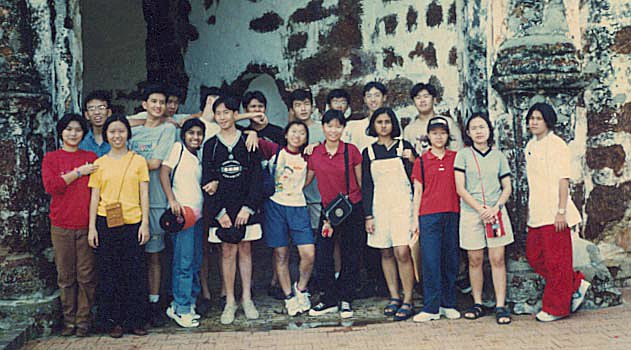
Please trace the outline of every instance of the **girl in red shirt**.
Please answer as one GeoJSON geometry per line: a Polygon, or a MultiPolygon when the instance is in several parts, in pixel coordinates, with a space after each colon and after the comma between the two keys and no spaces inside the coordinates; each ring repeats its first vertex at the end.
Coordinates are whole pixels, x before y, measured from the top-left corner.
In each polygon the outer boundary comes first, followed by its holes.
{"type": "Polygon", "coordinates": [[[69,336],[76,333],[80,337],[87,336],[90,325],[90,310],[93,304],[96,284],[95,259],[87,238],[88,229],[90,191],[87,176],[96,170],[97,166],[92,164],[97,157],[93,152],[81,150],[77,147],[89,130],[86,119],[78,114],[65,114],[56,125],[57,134],[62,142],[62,148],[45,154],[42,165],[42,178],[45,190],[52,197],[50,206],[51,238],[55,254],[55,260],[58,276],[57,281],[61,292],[60,297],[63,309],[64,325],[61,336],[69,336]]]}
{"type": "Polygon", "coordinates": [[[434,117],[428,121],[427,132],[431,149],[415,160],[412,176],[414,183],[414,206],[420,217],[414,231],[420,232],[420,244],[422,248],[422,267],[424,298],[424,304],[422,312],[413,317],[415,322],[422,322],[436,320],[443,316],[452,319],[460,318],[460,314],[455,308],[456,299],[455,292],[455,282],[459,265],[459,199],[456,191],[454,175],[454,164],[456,152],[446,149],[449,141],[449,130],[448,121],[442,117],[434,117]]]}

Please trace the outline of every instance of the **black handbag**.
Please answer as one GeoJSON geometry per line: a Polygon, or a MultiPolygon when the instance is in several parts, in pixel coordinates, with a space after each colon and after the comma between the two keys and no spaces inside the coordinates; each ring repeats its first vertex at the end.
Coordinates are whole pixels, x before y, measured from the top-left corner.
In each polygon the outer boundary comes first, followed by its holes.
{"type": "Polygon", "coordinates": [[[242,241],[245,236],[246,230],[246,226],[244,225],[237,227],[234,225],[229,228],[218,227],[216,230],[216,236],[223,242],[227,243],[236,244],[242,241]]]}
{"type": "Polygon", "coordinates": [[[346,189],[346,194],[340,193],[324,208],[324,214],[332,226],[337,226],[344,222],[348,218],[352,212],[352,204],[349,198],[350,191],[349,188],[349,176],[348,153],[348,146],[345,142],[344,154],[346,189]]]}
{"type": "MultiPolygon", "coordinates": [[[[176,216],[171,210],[171,208],[167,208],[162,214],[159,219],[159,223],[161,228],[166,232],[171,233],[177,233],[181,231],[185,224],[184,216],[176,216]]],[[[173,183],[175,174],[178,167],[181,161],[184,150],[184,144],[181,144],[181,149],[178,160],[172,171],[170,175],[170,185],[173,189],[173,183]]]]}

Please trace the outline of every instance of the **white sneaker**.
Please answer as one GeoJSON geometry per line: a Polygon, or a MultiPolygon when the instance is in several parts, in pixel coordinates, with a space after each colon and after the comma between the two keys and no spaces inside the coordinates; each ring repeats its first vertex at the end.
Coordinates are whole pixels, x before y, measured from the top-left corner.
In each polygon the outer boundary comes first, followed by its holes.
{"type": "Polygon", "coordinates": [[[186,328],[194,328],[199,326],[199,322],[195,319],[193,317],[194,314],[190,313],[184,314],[176,314],[172,306],[169,306],[166,311],[167,316],[175,321],[179,326],[186,328]]]}
{"type": "Polygon", "coordinates": [[[201,315],[197,314],[196,311],[196,306],[195,304],[191,304],[190,310],[193,315],[193,319],[198,320],[201,318],[201,315]]]}
{"type": "Polygon", "coordinates": [[[446,308],[440,307],[439,310],[439,314],[440,316],[444,316],[448,319],[457,319],[461,318],[461,315],[459,311],[454,308],[446,308]]]}
{"type": "Polygon", "coordinates": [[[414,316],[413,319],[414,322],[426,322],[434,320],[439,320],[440,318],[440,313],[432,314],[433,313],[421,312],[420,313],[414,316]]]}
{"type": "Polygon", "coordinates": [[[253,319],[257,319],[259,318],[259,314],[252,300],[242,301],[242,305],[246,318],[251,320],[253,319]]]}
{"type": "Polygon", "coordinates": [[[284,304],[285,302],[285,307],[289,316],[295,316],[301,312],[302,311],[300,303],[297,296],[295,295],[289,299],[285,299],[284,304]]]}
{"type": "Polygon", "coordinates": [[[574,312],[578,310],[583,302],[586,295],[587,290],[590,288],[591,285],[592,284],[584,279],[582,279],[579,287],[577,291],[573,294],[571,304],[571,312],[574,312]]]}
{"type": "Polygon", "coordinates": [[[350,302],[345,301],[341,301],[340,304],[340,317],[343,319],[352,318],[354,314],[353,310],[352,310],[350,302]]]}
{"type": "Polygon", "coordinates": [[[309,292],[305,290],[306,291],[300,292],[297,288],[297,283],[294,283],[293,288],[294,294],[296,295],[298,302],[300,306],[300,312],[305,312],[311,310],[310,294],[309,292]]]}
{"type": "Polygon", "coordinates": [[[558,320],[564,318],[564,316],[555,316],[548,313],[544,311],[540,311],[536,316],[537,321],[544,322],[550,322],[558,320]]]}
{"type": "Polygon", "coordinates": [[[309,310],[309,316],[315,317],[330,313],[337,312],[338,310],[338,306],[334,304],[333,305],[329,305],[322,302],[319,302],[319,303],[309,310]]]}
{"type": "Polygon", "coordinates": [[[235,314],[237,310],[237,305],[235,304],[226,304],[222,313],[220,319],[221,324],[228,325],[233,323],[235,318],[235,314]]]}

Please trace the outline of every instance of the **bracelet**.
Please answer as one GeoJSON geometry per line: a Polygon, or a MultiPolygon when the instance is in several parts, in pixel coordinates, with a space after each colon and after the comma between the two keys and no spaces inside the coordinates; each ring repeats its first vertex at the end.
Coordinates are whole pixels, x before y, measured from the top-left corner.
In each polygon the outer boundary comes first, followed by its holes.
{"type": "Polygon", "coordinates": [[[374,216],[370,215],[372,216],[366,216],[365,219],[366,220],[374,219],[374,216]]]}
{"type": "Polygon", "coordinates": [[[78,178],[81,178],[82,176],[81,172],[77,169],[76,171],[78,178]]]}

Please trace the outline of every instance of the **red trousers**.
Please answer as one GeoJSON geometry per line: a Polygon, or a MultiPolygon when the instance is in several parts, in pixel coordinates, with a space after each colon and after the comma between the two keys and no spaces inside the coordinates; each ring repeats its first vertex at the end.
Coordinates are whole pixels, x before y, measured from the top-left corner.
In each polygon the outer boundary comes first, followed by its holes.
{"type": "Polygon", "coordinates": [[[571,233],[569,228],[557,233],[553,224],[535,228],[529,227],[526,245],[526,255],[529,263],[536,273],[542,276],[546,282],[543,297],[543,311],[555,316],[567,316],[570,312],[571,301],[573,293],[577,290],[584,276],[580,271],[573,271],[571,233]]]}

